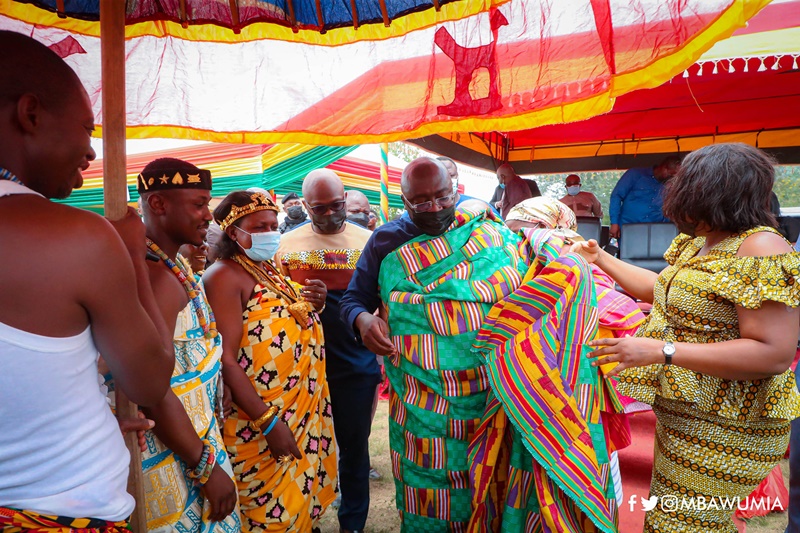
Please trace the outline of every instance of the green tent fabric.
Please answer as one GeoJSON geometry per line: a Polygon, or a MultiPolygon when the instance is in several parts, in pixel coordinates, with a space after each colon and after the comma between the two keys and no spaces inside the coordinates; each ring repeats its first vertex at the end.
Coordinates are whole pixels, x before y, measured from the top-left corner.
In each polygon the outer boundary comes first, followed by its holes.
{"type": "MultiPolygon", "coordinates": [[[[212,197],[220,198],[235,190],[240,190],[255,186],[274,190],[281,195],[287,192],[300,192],[303,178],[312,170],[324,167],[353,151],[358,146],[334,147],[319,146],[291,159],[282,162],[259,173],[212,178],[212,197]]],[[[64,200],[55,200],[61,203],[90,210],[102,214],[104,188],[76,189],[70,197],[64,200]]],[[[137,201],[139,196],[135,186],[129,184],[128,189],[131,203],[137,201]]]]}

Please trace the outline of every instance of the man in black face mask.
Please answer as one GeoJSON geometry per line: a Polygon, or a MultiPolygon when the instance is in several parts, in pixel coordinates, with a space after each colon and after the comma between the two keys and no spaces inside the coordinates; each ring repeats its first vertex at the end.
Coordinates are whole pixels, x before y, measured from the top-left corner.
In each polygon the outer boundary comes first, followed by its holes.
{"type": "Polygon", "coordinates": [[[369,201],[365,194],[358,190],[349,190],[345,192],[346,200],[347,220],[368,229],[372,230],[375,228],[369,228],[371,211],[369,201]]]}
{"type": "Polygon", "coordinates": [[[371,234],[366,228],[345,220],[347,215],[344,186],[337,174],[329,169],[318,169],[308,174],[303,183],[303,200],[312,221],[283,235],[275,259],[275,264],[296,282],[304,284],[306,279],[321,279],[327,286],[326,304],[320,315],[325,335],[326,363],[326,375],[329,386],[335,435],[339,450],[340,491],[342,499],[338,514],[341,532],[360,531],[364,529],[369,509],[369,473],[370,467],[368,443],[370,432],[373,400],[381,375],[376,355],[355,340],[341,320],[339,309],[340,301],[354,272],[355,266],[371,234]]]}
{"type": "Polygon", "coordinates": [[[365,248],[349,286],[341,302],[342,320],[358,332],[364,345],[378,355],[391,355],[395,353],[395,349],[388,337],[388,327],[383,319],[373,314],[381,304],[378,285],[378,279],[382,260],[391,252],[411,240],[424,234],[434,236],[441,235],[454,220],[457,197],[453,194],[452,182],[447,169],[441,161],[425,157],[414,159],[403,171],[401,181],[402,200],[407,209],[407,214],[376,228],[365,248]]]}
{"type": "Polygon", "coordinates": [[[486,312],[513,288],[515,277],[504,277],[524,263],[515,246],[505,246],[517,238],[489,213],[489,206],[482,203],[455,211],[459,199],[454,193],[451,179],[443,162],[426,157],[413,160],[403,171],[401,183],[402,200],[409,213],[377,228],[365,247],[340,306],[342,319],[371,351],[385,358],[385,370],[392,386],[390,443],[397,493],[404,496],[396,501],[404,522],[402,531],[441,531],[466,530],[470,517],[467,448],[486,403],[488,386],[481,359],[470,351],[486,312]],[[510,279],[499,291],[484,292],[484,279],[510,279]],[[438,506],[424,506],[414,504],[436,489],[438,506]]]}
{"type": "Polygon", "coordinates": [[[287,216],[279,226],[279,231],[281,234],[285,233],[306,222],[307,220],[307,215],[303,209],[303,205],[297,193],[292,192],[285,195],[282,200],[283,208],[287,216]]]}

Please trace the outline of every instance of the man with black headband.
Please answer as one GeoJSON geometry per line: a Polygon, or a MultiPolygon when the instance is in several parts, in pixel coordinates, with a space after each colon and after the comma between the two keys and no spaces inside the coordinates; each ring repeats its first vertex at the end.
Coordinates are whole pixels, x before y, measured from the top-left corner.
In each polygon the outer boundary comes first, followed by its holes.
{"type": "Polygon", "coordinates": [[[294,228],[307,222],[308,218],[303,208],[303,204],[296,192],[290,192],[283,197],[282,201],[283,209],[287,216],[279,226],[279,232],[282,234],[292,230],[294,228]]]}
{"type": "Polygon", "coordinates": [[[481,359],[470,351],[483,318],[493,303],[510,293],[522,278],[518,238],[500,222],[483,202],[471,202],[472,206],[456,209],[458,199],[443,161],[422,157],[411,162],[403,171],[401,183],[402,199],[409,214],[376,228],[362,254],[340,306],[343,323],[357,332],[366,347],[385,358],[385,370],[391,384],[390,449],[403,531],[447,532],[467,529],[471,511],[467,446],[486,407],[488,381],[481,359]]]}
{"type": "Polygon", "coordinates": [[[222,392],[220,384],[222,345],[214,317],[198,278],[185,265],[177,250],[185,244],[203,245],[212,218],[208,205],[211,198],[211,173],[179,159],[163,158],[150,162],[137,178],[149,250],[159,257],[159,262],[148,262],[150,280],[164,320],[174,332],[173,340],[175,359],[171,388],[159,404],[144,411],[156,424],[154,430],[146,432],[147,448],[143,455],[143,469],[146,482],[145,498],[148,510],[148,531],[226,532],[239,529],[236,487],[232,479],[232,468],[223,443],[215,410],[219,404],[222,392]]]}
{"type": "Polygon", "coordinates": [[[326,359],[326,373],[330,391],[336,441],[339,449],[339,476],[342,501],[337,514],[342,532],[363,531],[367,519],[369,508],[369,474],[370,468],[368,443],[371,426],[371,411],[376,388],[381,378],[380,370],[375,354],[356,341],[340,318],[339,304],[363,249],[371,235],[369,230],[346,220],[347,210],[343,184],[336,173],[327,169],[317,169],[308,174],[303,183],[303,200],[312,222],[283,235],[275,259],[275,264],[296,282],[301,283],[310,278],[322,280],[327,287],[325,306],[320,314],[325,336],[326,359]]]}

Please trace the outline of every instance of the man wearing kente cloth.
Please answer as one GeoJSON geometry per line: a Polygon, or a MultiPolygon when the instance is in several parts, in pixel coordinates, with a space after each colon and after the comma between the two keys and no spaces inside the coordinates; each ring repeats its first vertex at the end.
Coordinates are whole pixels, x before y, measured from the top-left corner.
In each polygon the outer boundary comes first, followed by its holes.
{"type": "Polygon", "coordinates": [[[341,304],[342,319],[355,329],[368,349],[386,357],[386,372],[392,386],[389,427],[392,463],[396,484],[396,502],[401,514],[403,531],[445,532],[465,530],[471,511],[467,447],[487,404],[488,380],[479,356],[470,351],[483,318],[492,305],[512,292],[520,283],[526,267],[519,249],[520,238],[484,211],[455,210],[456,201],[448,172],[440,161],[421,157],[409,164],[403,172],[401,187],[408,215],[377,228],[364,250],[341,304]],[[388,308],[388,323],[372,313],[383,303],[388,308]]]}
{"type": "Polygon", "coordinates": [[[137,178],[149,248],[160,260],[148,264],[150,279],[165,323],[175,325],[174,338],[175,366],[170,389],[159,405],[144,411],[157,425],[146,435],[147,451],[142,455],[148,531],[239,532],[240,526],[237,509],[237,495],[230,464],[219,429],[215,409],[220,399],[221,339],[203,289],[178,255],[178,248],[185,244],[202,245],[212,217],[208,207],[211,196],[211,173],[179,159],[163,158],[149,163],[137,178]]]}

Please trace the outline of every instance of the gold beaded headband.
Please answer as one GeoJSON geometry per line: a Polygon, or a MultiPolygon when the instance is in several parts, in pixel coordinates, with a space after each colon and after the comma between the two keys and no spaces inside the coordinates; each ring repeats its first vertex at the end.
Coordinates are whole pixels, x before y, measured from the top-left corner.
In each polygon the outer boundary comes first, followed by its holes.
{"type": "Polygon", "coordinates": [[[278,212],[279,210],[275,203],[262,193],[254,192],[250,197],[252,201],[248,204],[241,207],[233,205],[230,212],[223,221],[217,221],[221,230],[223,231],[237,220],[245,216],[259,211],[268,210],[278,212]]]}

